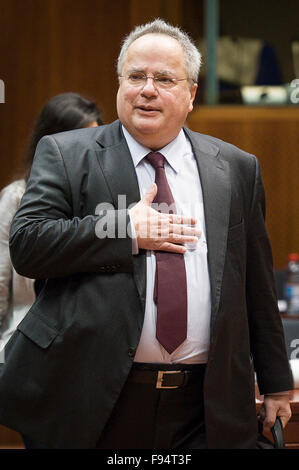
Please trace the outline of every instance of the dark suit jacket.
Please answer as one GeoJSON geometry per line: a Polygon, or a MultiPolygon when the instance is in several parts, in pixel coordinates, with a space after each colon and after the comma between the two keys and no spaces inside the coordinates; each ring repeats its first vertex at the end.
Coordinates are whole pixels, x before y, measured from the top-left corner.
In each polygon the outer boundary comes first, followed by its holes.
{"type": "MultiPolygon", "coordinates": [[[[100,218],[94,211],[99,203],[108,202],[117,209],[119,194],[127,195],[127,206],[140,199],[134,166],[118,120],[110,125],[68,132],[42,138],[38,146],[26,192],[12,225],[10,244],[12,260],[17,272],[28,277],[47,280],[36,301],[6,347],[6,359],[1,371],[0,388],[0,422],[52,448],[94,448],[131,369],[143,324],[146,286],[145,251],[133,257],[131,237],[100,239],[94,233],[100,218]]],[[[264,222],[264,195],[258,162],[255,157],[219,140],[184,129],[190,140],[198,163],[205,205],[209,265],[212,294],[211,329],[211,345],[204,386],[207,440],[209,448],[249,448],[255,446],[256,430],[254,387],[254,367],[261,393],[288,390],[292,385],[271,269],[272,257],[264,222]]],[[[109,212],[110,222],[115,222],[116,232],[121,223],[129,223],[126,207],[109,212]]]]}

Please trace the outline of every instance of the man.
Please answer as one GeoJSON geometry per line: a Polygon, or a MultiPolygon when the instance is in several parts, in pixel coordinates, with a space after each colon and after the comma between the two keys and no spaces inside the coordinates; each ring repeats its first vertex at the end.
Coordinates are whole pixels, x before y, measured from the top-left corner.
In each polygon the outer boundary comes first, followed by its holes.
{"type": "Polygon", "coordinates": [[[100,128],[59,134],[42,139],[38,147],[28,186],[11,230],[11,256],[16,269],[25,276],[46,279],[46,283],[36,302],[8,344],[0,384],[0,421],[51,448],[255,448],[257,431],[254,390],[254,368],[264,401],[265,427],[271,426],[278,414],[285,425],[290,417],[288,393],[292,386],[273,282],[271,252],[264,224],[264,195],[258,162],[255,157],[217,139],[195,133],[182,127],[193,105],[201,56],[185,34],[160,20],[133,30],[123,45],[118,62],[119,86],[117,101],[119,121],[100,128]]]}

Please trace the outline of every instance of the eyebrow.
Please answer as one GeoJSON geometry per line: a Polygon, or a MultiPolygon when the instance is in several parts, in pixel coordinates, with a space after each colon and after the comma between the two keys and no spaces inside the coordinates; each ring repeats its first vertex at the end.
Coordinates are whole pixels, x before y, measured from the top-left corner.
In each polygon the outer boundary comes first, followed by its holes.
{"type": "MultiPolygon", "coordinates": [[[[173,76],[174,78],[175,74],[174,73],[168,70],[159,70],[154,72],[153,75],[160,75],[173,76]]],[[[143,69],[135,68],[133,67],[126,72],[128,73],[137,72],[147,74],[143,69]]]]}

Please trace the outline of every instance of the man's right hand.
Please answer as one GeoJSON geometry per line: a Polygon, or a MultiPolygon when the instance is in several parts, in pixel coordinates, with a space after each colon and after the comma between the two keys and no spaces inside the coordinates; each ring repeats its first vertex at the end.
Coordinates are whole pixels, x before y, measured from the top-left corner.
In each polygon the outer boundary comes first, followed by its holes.
{"type": "Polygon", "coordinates": [[[172,214],[161,213],[153,209],[151,205],[157,193],[157,186],[154,182],[144,196],[130,211],[131,220],[134,225],[139,249],[164,251],[184,254],[186,250],[183,243],[196,243],[201,233],[195,226],[197,222],[195,218],[172,214]]]}

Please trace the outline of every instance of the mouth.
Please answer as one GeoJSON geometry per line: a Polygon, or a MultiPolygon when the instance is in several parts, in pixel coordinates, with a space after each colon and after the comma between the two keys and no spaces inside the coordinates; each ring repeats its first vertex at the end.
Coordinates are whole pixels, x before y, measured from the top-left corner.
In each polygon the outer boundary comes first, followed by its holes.
{"type": "Polygon", "coordinates": [[[136,106],[136,108],[135,109],[143,114],[150,115],[155,114],[160,112],[160,109],[152,107],[153,106],[144,106],[140,105],[142,106],[136,106]]]}

